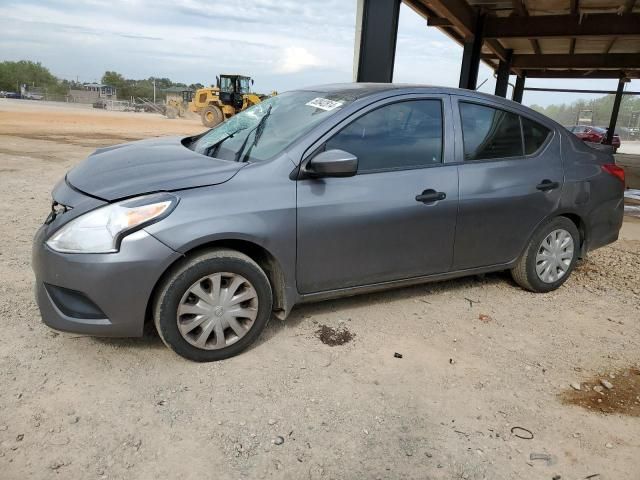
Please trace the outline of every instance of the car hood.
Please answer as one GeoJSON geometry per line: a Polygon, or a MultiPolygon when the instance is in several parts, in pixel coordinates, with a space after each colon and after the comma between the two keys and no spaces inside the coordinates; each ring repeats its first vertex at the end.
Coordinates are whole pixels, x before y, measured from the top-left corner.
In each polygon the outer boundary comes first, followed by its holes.
{"type": "Polygon", "coordinates": [[[181,142],[182,137],[164,137],[133,142],[98,149],[84,161],[68,172],[66,179],[71,186],[85,193],[104,200],[110,201],[141,194],[162,191],[172,191],[202,186],[224,183],[233,177],[246,163],[231,162],[201,155],[185,147],[181,142]]]}

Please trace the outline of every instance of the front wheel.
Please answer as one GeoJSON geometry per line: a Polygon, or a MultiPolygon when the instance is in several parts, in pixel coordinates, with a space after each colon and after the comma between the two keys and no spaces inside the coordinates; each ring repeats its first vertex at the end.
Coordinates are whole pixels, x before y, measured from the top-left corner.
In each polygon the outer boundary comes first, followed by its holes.
{"type": "Polygon", "coordinates": [[[203,125],[209,128],[213,128],[224,120],[224,115],[222,111],[218,106],[214,105],[209,105],[202,111],[201,116],[201,120],[203,125]]]}
{"type": "Polygon", "coordinates": [[[523,288],[534,292],[547,292],[557,289],[566,281],[573,270],[579,253],[580,243],[580,235],[574,223],[566,217],[558,217],[549,221],[539,228],[532,238],[525,251],[511,271],[513,279],[523,288]]]}
{"type": "Polygon", "coordinates": [[[170,272],[159,287],[154,304],[154,320],[158,333],[165,344],[181,356],[194,361],[205,362],[224,359],[238,354],[256,340],[268,322],[272,309],[272,290],[266,274],[251,258],[235,250],[220,249],[201,254],[187,260],[170,272]]]}

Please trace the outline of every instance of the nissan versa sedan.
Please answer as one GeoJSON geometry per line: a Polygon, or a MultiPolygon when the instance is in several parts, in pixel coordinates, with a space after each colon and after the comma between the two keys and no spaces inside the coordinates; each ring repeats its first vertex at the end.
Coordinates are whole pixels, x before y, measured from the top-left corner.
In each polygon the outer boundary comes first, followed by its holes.
{"type": "Polygon", "coordinates": [[[555,122],[519,104],[469,90],[382,84],[343,84],[302,89],[273,97],[194,137],[150,139],[100,149],[70,171],[54,188],[52,210],[35,237],[33,253],[37,300],[45,323],[58,330],[101,336],[141,336],[145,319],[152,319],[163,342],[181,356],[197,361],[213,361],[236,355],[255,341],[272,315],[283,319],[296,304],[423,282],[509,269],[516,283],[533,292],[549,292],[565,283],[578,259],[591,250],[616,241],[622,223],[624,174],[609,153],[592,149],[555,122]]]}

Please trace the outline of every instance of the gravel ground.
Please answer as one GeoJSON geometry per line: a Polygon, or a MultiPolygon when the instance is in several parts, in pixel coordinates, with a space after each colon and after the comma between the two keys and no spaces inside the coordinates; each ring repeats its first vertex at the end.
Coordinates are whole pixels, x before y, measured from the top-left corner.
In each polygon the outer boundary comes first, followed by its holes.
{"type": "Polygon", "coordinates": [[[286,322],[273,320],[255,346],[236,358],[213,364],[187,363],[166,349],[151,328],[141,339],[99,339],[56,333],[42,324],[33,298],[30,253],[31,237],[48,212],[51,186],[72,166],[98,146],[157,135],[199,132],[198,121],[169,120],[149,114],[130,114],[76,109],[0,99],[0,225],[4,233],[0,251],[0,386],[0,478],[5,479],[154,479],[158,478],[281,479],[581,479],[599,473],[598,480],[635,478],[640,467],[640,419],[625,410],[611,414],[562,402],[572,385],[594,385],[603,377],[616,389],[616,372],[631,371],[640,364],[640,220],[627,217],[620,241],[589,256],[561,290],[540,296],[518,289],[505,273],[438,283],[296,308],[286,322]],[[539,459],[531,454],[550,454],[549,460],[539,459]]]}

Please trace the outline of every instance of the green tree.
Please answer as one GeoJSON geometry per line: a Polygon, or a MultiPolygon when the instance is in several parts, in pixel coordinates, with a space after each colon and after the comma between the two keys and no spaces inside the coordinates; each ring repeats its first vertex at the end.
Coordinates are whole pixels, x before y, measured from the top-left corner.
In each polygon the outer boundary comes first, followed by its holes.
{"type": "MultiPolygon", "coordinates": [[[[578,119],[580,111],[587,110],[592,110],[593,114],[593,125],[607,127],[609,123],[614,101],[614,95],[608,95],[591,100],[579,100],[569,104],[550,105],[546,107],[542,107],[538,105],[532,105],[531,108],[551,118],[564,125],[572,125],[576,123],[578,119]]],[[[640,98],[629,95],[625,95],[622,100],[617,122],[617,127],[637,127],[633,113],[640,111],[640,98]]]]}
{"type": "Polygon", "coordinates": [[[0,90],[9,91],[19,91],[21,85],[25,84],[31,87],[36,87],[50,93],[59,93],[60,87],[58,79],[45,67],[39,63],[23,60],[15,62],[11,61],[0,62],[0,90]]]}

